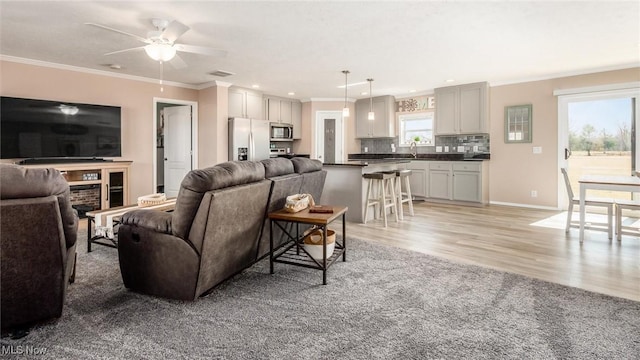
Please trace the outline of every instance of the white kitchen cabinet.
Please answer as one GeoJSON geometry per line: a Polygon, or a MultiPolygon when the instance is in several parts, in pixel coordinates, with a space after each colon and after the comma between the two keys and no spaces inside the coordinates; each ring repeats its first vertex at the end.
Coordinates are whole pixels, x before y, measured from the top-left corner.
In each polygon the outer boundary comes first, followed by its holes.
{"type": "Polygon", "coordinates": [[[301,103],[297,100],[287,99],[268,96],[264,101],[265,107],[265,111],[267,114],[267,119],[271,122],[276,122],[290,124],[294,124],[294,137],[295,139],[296,126],[295,122],[301,123],[301,117],[302,108],[301,103]]]}
{"type": "Polygon", "coordinates": [[[436,113],[436,135],[469,134],[485,133],[489,131],[489,117],[488,113],[489,109],[489,87],[487,82],[477,83],[439,88],[435,89],[436,113]]]}
{"type": "Polygon", "coordinates": [[[236,117],[258,119],[263,119],[262,102],[262,94],[247,89],[231,87],[228,93],[228,107],[229,117],[236,117]]]}
{"type": "Polygon", "coordinates": [[[409,182],[411,187],[412,196],[415,197],[424,198],[428,197],[429,169],[429,161],[423,161],[418,160],[412,161],[406,165],[406,169],[413,170],[409,178],[409,182]]]}
{"type": "Polygon", "coordinates": [[[450,162],[431,162],[429,165],[429,185],[428,190],[430,198],[451,200],[452,196],[451,181],[452,177],[451,164],[450,162]]]}
{"type": "Polygon", "coordinates": [[[372,98],[373,104],[374,120],[368,120],[368,114],[371,107],[371,100],[368,98],[357,100],[355,104],[356,112],[356,138],[390,138],[395,137],[395,98],[392,96],[380,96],[372,98]]]}
{"type": "Polygon", "coordinates": [[[453,164],[453,185],[453,200],[460,201],[482,202],[482,162],[457,162],[453,164]]]}
{"type": "Polygon", "coordinates": [[[292,102],[291,114],[291,122],[293,126],[293,139],[302,139],[302,103],[297,101],[292,102]]]}
{"type": "Polygon", "coordinates": [[[489,193],[488,195],[489,187],[488,161],[429,161],[428,184],[428,190],[427,197],[435,199],[482,203],[484,204],[488,203],[489,193]]]}
{"type": "Polygon", "coordinates": [[[280,99],[267,98],[264,100],[265,104],[265,112],[267,115],[267,119],[271,122],[280,122],[280,99]]]}

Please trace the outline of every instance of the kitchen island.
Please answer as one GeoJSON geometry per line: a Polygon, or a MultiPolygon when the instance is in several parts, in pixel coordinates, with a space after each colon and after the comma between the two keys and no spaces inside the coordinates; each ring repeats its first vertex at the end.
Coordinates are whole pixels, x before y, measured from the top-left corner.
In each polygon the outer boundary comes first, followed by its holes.
{"type": "MultiPolygon", "coordinates": [[[[350,221],[362,223],[364,222],[366,195],[368,180],[363,178],[363,174],[381,171],[387,171],[403,169],[410,163],[410,159],[371,159],[369,160],[355,160],[323,164],[323,169],[327,171],[324,190],[320,203],[322,204],[343,205],[349,208],[346,218],[350,221]]],[[[369,211],[369,219],[373,219],[374,211],[369,211]]]]}
{"type": "MultiPolygon", "coordinates": [[[[382,158],[392,154],[358,154],[354,157],[350,154],[350,161],[323,164],[328,173],[321,203],[345,205],[350,209],[347,219],[356,222],[364,222],[364,216],[368,181],[362,178],[363,174],[368,173],[401,169],[409,169],[413,172],[409,178],[413,198],[427,201],[452,203],[471,206],[481,206],[489,204],[489,154],[482,154],[472,157],[466,157],[461,154],[419,154],[416,158],[401,154],[397,154],[398,158],[382,158]]],[[[369,211],[369,219],[372,219],[373,211],[369,211]]]]}

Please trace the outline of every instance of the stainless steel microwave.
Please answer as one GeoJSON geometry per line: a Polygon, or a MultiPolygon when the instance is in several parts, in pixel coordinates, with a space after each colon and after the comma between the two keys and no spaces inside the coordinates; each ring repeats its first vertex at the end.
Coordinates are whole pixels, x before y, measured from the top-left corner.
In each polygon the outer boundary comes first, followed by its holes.
{"type": "Polygon", "coordinates": [[[271,129],[270,133],[271,141],[293,141],[293,125],[284,123],[270,123],[270,127],[271,129]]]}

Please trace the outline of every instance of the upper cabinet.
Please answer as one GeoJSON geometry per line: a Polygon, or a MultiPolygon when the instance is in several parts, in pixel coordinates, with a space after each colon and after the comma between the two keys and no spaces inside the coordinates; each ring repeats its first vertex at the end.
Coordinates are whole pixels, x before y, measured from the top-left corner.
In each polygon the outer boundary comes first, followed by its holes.
{"type": "Polygon", "coordinates": [[[395,136],[395,98],[392,96],[380,96],[372,98],[373,104],[374,120],[368,120],[368,115],[371,105],[369,98],[357,100],[355,104],[356,130],[356,138],[387,138],[395,136]]]}
{"type": "Polygon", "coordinates": [[[489,131],[488,121],[489,101],[488,91],[489,87],[487,82],[477,83],[439,88],[435,89],[436,113],[436,135],[465,134],[470,134],[485,133],[489,131]]]}
{"type": "Polygon", "coordinates": [[[291,124],[293,125],[293,139],[301,139],[302,107],[301,101],[296,100],[269,96],[265,98],[264,103],[265,112],[267,115],[267,119],[271,122],[277,122],[291,124]]]}
{"type": "Polygon", "coordinates": [[[235,117],[259,119],[263,119],[262,94],[248,90],[247,89],[231,87],[228,93],[228,103],[229,117],[235,117]]]}
{"type": "Polygon", "coordinates": [[[291,122],[293,125],[293,139],[302,139],[301,123],[302,125],[302,103],[294,101],[292,104],[292,111],[291,109],[292,115],[291,122]]]}

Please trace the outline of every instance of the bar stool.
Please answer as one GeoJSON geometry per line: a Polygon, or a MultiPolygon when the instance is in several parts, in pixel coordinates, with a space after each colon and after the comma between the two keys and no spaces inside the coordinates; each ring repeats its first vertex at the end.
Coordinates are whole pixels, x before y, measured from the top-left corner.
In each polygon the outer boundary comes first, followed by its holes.
{"type": "Polygon", "coordinates": [[[364,174],[362,177],[369,180],[368,185],[366,199],[364,222],[366,225],[370,206],[374,206],[374,218],[376,218],[377,209],[379,206],[384,220],[384,227],[387,227],[387,218],[386,209],[391,207],[391,211],[395,214],[396,223],[399,221],[397,211],[395,189],[395,171],[391,171],[387,172],[379,172],[364,174]],[[375,196],[372,196],[372,187],[377,189],[375,196]]]}
{"type": "Polygon", "coordinates": [[[395,170],[396,180],[396,185],[397,205],[399,213],[400,220],[403,220],[403,203],[408,203],[409,207],[409,215],[414,216],[412,197],[409,178],[412,173],[412,170],[408,169],[402,170],[395,170]],[[405,192],[402,192],[402,182],[404,181],[405,192]]]}

